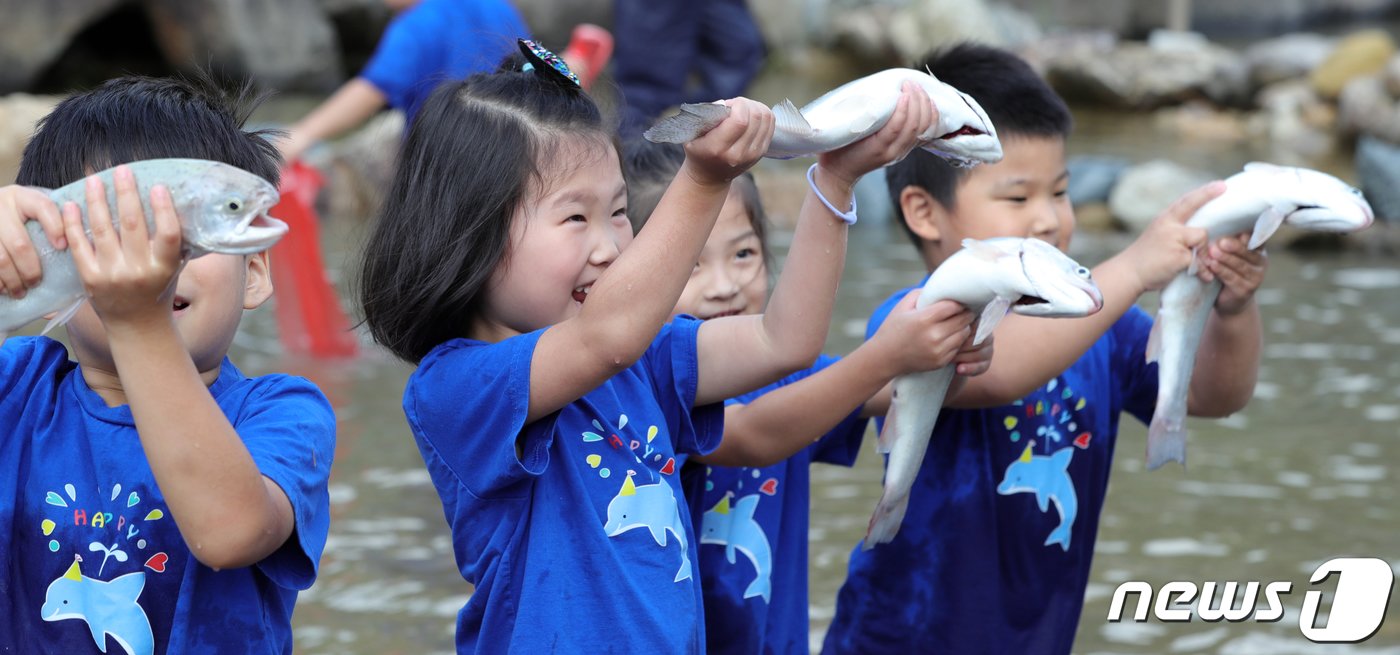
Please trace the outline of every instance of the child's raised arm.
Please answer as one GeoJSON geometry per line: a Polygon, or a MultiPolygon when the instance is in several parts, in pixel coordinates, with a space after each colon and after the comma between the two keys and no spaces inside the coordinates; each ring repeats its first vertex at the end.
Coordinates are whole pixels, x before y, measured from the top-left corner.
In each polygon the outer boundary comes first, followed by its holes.
{"type": "Polygon", "coordinates": [[[172,312],[175,281],[181,267],[181,229],[168,189],[154,186],[150,199],[156,230],[150,235],[133,174],[124,166],[114,171],[120,228],[113,228],[101,180],[91,176],[86,191],[93,240],[88,241],[77,205],[63,207],[64,226],[78,272],[106,331],[115,371],[87,370],[100,368],[84,366],[90,386],[100,388],[103,376],[120,377],[119,387],[125,395],[150,467],[185,542],[198,560],[213,569],[247,566],[264,559],[288,540],[295,523],[287,493],[261,473],[245,445],[207,388],[214,378],[205,379],[197,369],[176,328],[172,312]]]}
{"type": "MultiPolygon", "coordinates": [[[[942,301],[920,309],[914,306],[919,291],[912,292],[898,305],[874,336],[850,354],[809,377],[764,394],[747,404],[734,404],[726,407],[723,439],[715,452],[695,458],[703,463],[725,466],[767,466],[789,457],[823,436],[859,407],[865,406],[862,416],[881,414],[889,407],[888,383],[900,374],[941,368],[953,362],[964,342],[971,336],[969,327],[975,317],[953,301],[942,301]]],[[[984,358],[990,358],[990,352],[983,351],[984,358]]]]}
{"type": "MultiPolygon", "coordinates": [[[[813,363],[825,341],[845,256],[848,224],[833,214],[816,195],[811,189],[804,199],[789,254],[764,315],[729,317],[706,321],[698,331],[699,375],[696,405],[723,400],[757,388],[813,363]]],[[[850,208],[854,183],[864,174],[903,158],[917,143],[918,137],[937,120],[937,113],[927,95],[906,83],[892,118],[878,132],[847,147],[821,155],[814,172],[815,188],[836,208],[850,208]]]]}
{"type": "Polygon", "coordinates": [[[1189,265],[1193,250],[1205,243],[1206,230],[1184,225],[1201,207],[1224,191],[1224,184],[1212,183],[1184,195],[1155,219],[1143,234],[1122,252],[1094,268],[1093,277],[1103,296],[1104,306],[1099,312],[1085,318],[1048,320],[1011,313],[1003,320],[996,330],[997,346],[991,368],[987,374],[969,380],[960,394],[949,399],[947,405],[957,407],[985,407],[1003,405],[1020,399],[1068,368],[1134,304],[1142,293],[1162,288],[1189,265]]]}
{"type": "Polygon", "coordinates": [[[730,181],[751,167],[767,151],[775,126],[771,111],[761,104],[741,98],[729,102],[731,113],[723,123],[686,145],[687,159],[640,234],[597,280],[577,316],[552,326],[542,334],[532,356],[527,423],[559,410],[637,361],[669,318],[728,193],[730,181]]]}

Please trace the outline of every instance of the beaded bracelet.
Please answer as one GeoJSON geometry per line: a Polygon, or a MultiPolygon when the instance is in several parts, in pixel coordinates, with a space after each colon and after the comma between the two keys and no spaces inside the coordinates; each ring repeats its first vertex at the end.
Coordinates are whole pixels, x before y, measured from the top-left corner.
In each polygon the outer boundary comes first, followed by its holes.
{"type": "Polygon", "coordinates": [[[816,185],[814,178],[814,172],[819,164],[814,164],[807,170],[807,179],[812,190],[818,199],[832,212],[841,220],[849,225],[854,225],[857,220],[857,208],[855,196],[852,194],[851,203],[851,209],[847,212],[842,212],[832,205],[823,195],[816,185]]]}

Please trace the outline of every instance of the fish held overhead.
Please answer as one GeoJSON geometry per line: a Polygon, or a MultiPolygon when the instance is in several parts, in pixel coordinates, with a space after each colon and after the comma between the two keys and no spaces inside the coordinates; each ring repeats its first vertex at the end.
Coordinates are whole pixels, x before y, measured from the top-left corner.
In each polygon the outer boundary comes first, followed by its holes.
{"type": "MultiPolygon", "coordinates": [[[[789,99],[772,108],[776,124],[773,140],[765,156],[780,159],[817,155],[844,147],[878,131],[893,115],[904,81],[912,82],[925,92],[938,112],[938,121],[921,138],[921,147],[959,167],[1001,161],[1003,154],[995,129],[986,113],[973,98],[942,82],[928,72],[905,68],[894,68],[857,79],[832,90],[799,110],[789,99]]],[[[679,113],[661,119],[643,135],[647,140],[660,143],[684,143],[697,138],[716,126],[728,116],[729,108],[721,102],[681,105],[679,113]]]]}

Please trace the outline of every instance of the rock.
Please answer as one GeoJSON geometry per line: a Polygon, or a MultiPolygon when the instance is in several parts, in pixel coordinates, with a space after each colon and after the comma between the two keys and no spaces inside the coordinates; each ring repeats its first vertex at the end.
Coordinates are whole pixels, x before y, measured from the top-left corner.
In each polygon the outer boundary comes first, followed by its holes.
{"type": "MultiPolygon", "coordinates": [[[[1303,79],[1294,79],[1269,85],[1260,91],[1256,100],[1261,110],[1255,115],[1255,132],[1277,149],[1296,155],[1321,155],[1334,148],[1333,125],[1336,121],[1336,113],[1330,104],[1320,98],[1309,82],[1303,79]]],[[[1296,159],[1285,155],[1284,159],[1296,159]]]]}
{"type": "Polygon", "coordinates": [[[1110,194],[1108,203],[1111,214],[1135,233],[1140,232],[1162,211],[1183,194],[1210,181],[1212,177],[1199,171],[1186,168],[1168,160],[1155,160],[1133,166],[1124,171],[1110,194]]]}
{"type": "Polygon", "coordinates": [[[1237,112],[1217,109],[1209,103],[1198,101],[1192,101],[1177,107],[1170,107],[1157,110],[1153,117],[1155,125],[1159,128],[1179,135],[1189,141],[1208,141],[1218,144],[1245,141],[1247,134],[1245,122],[1237,112]]]}
{"type": "Polygon", "coordinates": [[[64,0],[52,3],[21,0],[0,0],[0,16],[4,16],[3,47],[0,47],[0,93],[9,93],[29,90],[30,86],[67,48],[72,41],[83,29],[129,1],[125,0],[64,0]]]}
{"type": "Polygon", "coordinates": [[[883,2],[865,2],[836,14],[826,31],[834,35],[836,42],[850,48],[855,55],[874,64],[907,63],[921,58],[938,47],[968,40],[1009,48],[1037,41],[1041,35],[1039,25],[1027,14],[1007,6],[976,0],[925,0],[917,3],[883,2]]]}
{"type": "Polygon", "coordinates": [[[1400,143],[1400,99],[1390,96],[1380,76],[1369,76],[1354,80],[1345,87],[1338,102],[1339,128],[1345,134],[1368,134],[1393,142],[1400,143]]]}
{"type": "Polygon", "coordinates": [[[1374,210],[1377,220],[1391,222],[1400,222],[1400,145],[1385,142],[1369,136],[1362,136],[1358,142],[1355,162],[1363,193],[1374,210]]]}
{"type": "Polygon", "coordinates": [[[1248,96],[1248,67],[1240,56],[1226,49],[1210,44],[1199,37],[1180,34],[1160,33],[1149,43],[1122,43],[1107,52],[1088,47],[1074,48],[1051,54],[1046,64],[1047,79],[1068,99],[1096,101],[1129,108],[1154,108],[1204,96],[1220,104],[1241,104],[1248,96]]]}
{"type": "Polygon", "coordinates": [[[213,66],[223,74],[254,77],[262,84],[280,89],[330,91],[343,80],[334,32],[328,19],[314,0],[144,0],[158,44],[168,60],[180,66],[213,66]]]}
{"type": "Polygon", "coordinates": [[[1310,79],[1314,87],[1326,99],[1336,99],[1348,82],[1356,78],[1379,73],[1396,51],[1396,46],[1392,38],[1384,30],[1372,29],[1355,33],[1342,39],[1326,60],[1313,70],[1310,79]]]}
{"type": "Polygon", "coordinates": [[[1124,158],[1104,156],[1076,156],[1070,158],[1067,165],[1069,176],[1067,192],[1071,202],[1078,212],[1081,205],[1106,202],[1113,187],[1124,170],[1130,166],[1130,161],[1124,158]]]}
{"type": "Polygon", "coordinates": [[[1390,59],[1383,74],[1383,78],[1385,82],[1388,93],[1393,97],[1400,97],[1400,53],[1390,59]]]}
{"type": "Polygon", "coordinates": [[[319,201],[323,215],[359,218],[373,216],[391,179],[403,135],[405,120],[402,111],[384,111],[347,137],[308,152],[306,158],[308,162],[322,171],[327,181],[319,201]]]}
{"type": "Polygon", "coordinates": [[[1258,87],[1289,79],[1306,76],[1325,61],[1336,46],[1336,39],[1313,33],[1298,33],[1255,43],[1246,50],[1244,57],[1250,71],[1251,82],[1258,87]]]}
{"type": "MultiPolygon", "coordinates": [[[[1190,24],[1193,29],[1213,37],[1266,36],[1309,29],[1321,20],[1336,23],[1349,19],[1372,19],[1399,8],[1399,0],[1231,0],[1222,2],[1190,2],[1190,24]]],[[[1142,34],[1166,24],[1171,1],[1082,0],[1047,2],[1043,0],[1007,0],[1013,5],[1032,14],[1044,25],[1063,30],[1106,29],[1118,35],[1142,34]]]]}
{"type": "Polygon", "coordinates": [[[1087,232],[1113,232],[1119,230],[1119,225],[1114,219],[1108,205],[1103,202],[1095,202],[1080,206],[1075,204],[1074,211],[1076,220],[1075,235],[1087,232]]]}
{"type": "Polygon", "coordinates": [[[7,185],[13,183],[17,174],[23,149],[33,134],[37,122],[49,113],[61,98],[54,96],[36,96],[25,94],[11,94],[0,99],[0,184],[7,185]]]}

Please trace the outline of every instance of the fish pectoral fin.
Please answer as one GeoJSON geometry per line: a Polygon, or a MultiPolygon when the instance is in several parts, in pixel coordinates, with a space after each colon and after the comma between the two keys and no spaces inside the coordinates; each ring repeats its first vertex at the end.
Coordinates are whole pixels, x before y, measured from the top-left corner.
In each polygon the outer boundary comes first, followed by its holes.
{"type": "Polygon", "coordinates": [[[1262,213],[1256,223],[1248,245],[1249,249],[1254,250],[1261,246],[1277,231],[1293,208],[1277,205],[1272,205],[1262,213]]]}
{"type": "Polygon", "coordinates": [[[899,404],[898,387],[896,386],[890,405],[886,415],[883,427],[877,438],[877,452],[881,454],[887,454],[891,452],[896,440],[898,415],[897,411],[899,404]]]}
{"type": "Polygon", "coordinates": [[[775,119],[775,126],[778,131],[797,136],[807,136],[812,134],[814,130],[800,111],[789,99],[785,99],[780,103],[773,107],[772,111],[775,119]]]}
{"type": "Polygon", "coordinates": [[[1145,360],[1148,364],[1159,361],[1161,355],[1162,345],[1162,323],[1160,313],[1158,319],[1154,321],[1148,337],[1145,354],[1145,360]]]}
{"type": "Polygon", "coordinates": [[[73,317],[87,300],[86,295],[71,305],[63,309],[52,318],[48,322],[40,333],[41,336],[45,335],[56,327],[64,325],[73,318],[73,317]]]}
{"type": "Polygon", "coordinates": [[[1011,306],[1011,300],[997,295],[983,309],[978,321],[976,332],[973,341],[973,345],[980,345],[987,337],[991,335],[995,328],[1008,312],[1011,306]]]}

